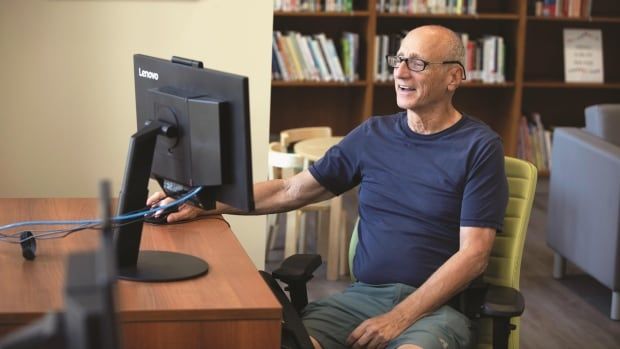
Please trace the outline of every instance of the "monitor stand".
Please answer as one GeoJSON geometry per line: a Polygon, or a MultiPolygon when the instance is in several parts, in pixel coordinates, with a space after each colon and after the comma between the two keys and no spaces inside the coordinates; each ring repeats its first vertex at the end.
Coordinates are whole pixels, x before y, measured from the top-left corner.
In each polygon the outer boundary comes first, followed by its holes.
{"type": "MultiPolygon", "coordinates": [[[[116,228],[114,233],[119,279],[148,282],[176,281],[193,278],[206,274],[208,270],[208,263],[200,258],[182,253],[162,251],[140,251],[140,244],[143,225],[143,221],[140,219],[134,222],[123,224],[116,228]]],[[[139,211],[144,208],[148,195],[148,183],[151,171],[157,136],[176,137],[177,127],[158,121],[151,121],[131,137],[125,172],[119,200],[118,214],[121,215],[139,211]]]]}

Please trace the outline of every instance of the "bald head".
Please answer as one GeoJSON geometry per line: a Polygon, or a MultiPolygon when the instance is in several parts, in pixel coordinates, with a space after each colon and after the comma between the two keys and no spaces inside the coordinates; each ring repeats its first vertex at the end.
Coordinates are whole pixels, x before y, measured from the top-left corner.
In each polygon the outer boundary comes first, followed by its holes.
{"type": "Polygon", "coordinates": [[[455,60],[465,64],[465,50],[461,38],[453,31],[445,27],[438,25],[425,25],[411,30],[407,35],[404,40],[415,40],[421,42],[425,49],[433,57],[426,57],[426,59],[437,60],[455,60]]]}

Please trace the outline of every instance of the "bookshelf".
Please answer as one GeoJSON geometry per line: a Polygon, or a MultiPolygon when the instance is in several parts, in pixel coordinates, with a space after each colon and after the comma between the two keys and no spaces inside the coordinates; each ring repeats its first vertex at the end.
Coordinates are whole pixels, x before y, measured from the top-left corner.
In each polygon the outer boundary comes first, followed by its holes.
{"type": "Polygon", "coordinates": [[[620,50],[617,39],[620,35],[620,0],[592,0],[591,15],[579,17],[555,16],[534,16],[534,1],[529,1],[526,17],[527,23],[525,42],[525,68],[523,80],[523,112],[540,111],[544,123],[549,127],[564,126],[584,126],[584,108],[589,105],[600,103],[620,103],[620,68],[616,63],[620,58],[620,50]],[[563,28],[601,29],[603,38],[604,83],[564,83],[563,28]]]}
{"type": "Polygon", "coordinates": [[[331,126],[336,134],[345,134],[370,116],[397,112],[393,82],[379,82],[374,79],[374,55],[375,35],[392,34],[426,24],[440,24],[459,32],[467,32],[472,39],[489,34],[503,37],[506,47],[506,81],[502,83],[469,82],[462,84],[455,96],[454,103],[458,109],[482,119],[503,137],[506,154],[515,156],[520,118],[523,113],[540,112],[545,126],[583,126],[583,111],[586,106],[598,103],[620,103],[620,65],[615,64],[620,58],[620,49],[614,39],[620,37],[620,0],[593,0],[591,14],[588,18],[559,17],[540,17],[534,15],[535,0],[477,0],[477,14],[425,14],[385,13],[376,10],[377,0],[353,0],[353,12],[274,12],[274,31],[297,31],[303,34],[326,33],[327,37],[338,38],[342,31],[358,32],[360,41],[359,80],[349,82],[272,81],[270,133],[277,134],[285,128],[325,125],[331,126]],[[603,31],[605,83],[564,83],[563,39],[562,34],[564,28],[595,28],[603,31]]]}

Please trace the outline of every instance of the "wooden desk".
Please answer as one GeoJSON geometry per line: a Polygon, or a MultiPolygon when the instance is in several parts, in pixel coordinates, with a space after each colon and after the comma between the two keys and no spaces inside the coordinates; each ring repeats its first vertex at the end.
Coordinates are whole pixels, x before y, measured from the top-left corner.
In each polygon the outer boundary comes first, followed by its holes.
{"type": "MultiPolygon", "coordinates": [[[[123,348],[280,348],[281,307],[258,273],[253,264],[224,220],[214,217],[204,220],[181,225],[159,226],[145,225],[142,237],[141,249],[157,249],[183,252],[204,258],[211,265],[208,274],[193,280],[167,283],[145,283],[119,281],[117,297],[123,348]]],[[[66,266],[65,260],[68,253],[97,248],[100,234],[94,231],[81,231],[62,239],[37,241],[37,258],[33,261],[23,260],[19,245],[0,243],[0,336],[41,316],[49,310],[62,308],[62,293],[66,266]]],[[[41,219],[80,219],[98,217],[97,201],[93,199],[0,199],[0,225],[23,221],[41,219]]]]}
{"type": "MultiPolygon", "coordinates": [[[[342,274],[343,266],[347,264],[343,259],[341,251],[345,248],[345,244],[344,223],[342,207],[342,196],[338,196],[331,199],[330,204],[330,214],[327,255],[327,267],[326,276],[327,280],[337,280],[340,274],[342,274]]],[[[294,152],[303,156],[310,161],[317,161],[334,145],[341,141],[344,137],[322,137],[318,138],[312,138],[300,141],[294,145],[294,152]]]]}

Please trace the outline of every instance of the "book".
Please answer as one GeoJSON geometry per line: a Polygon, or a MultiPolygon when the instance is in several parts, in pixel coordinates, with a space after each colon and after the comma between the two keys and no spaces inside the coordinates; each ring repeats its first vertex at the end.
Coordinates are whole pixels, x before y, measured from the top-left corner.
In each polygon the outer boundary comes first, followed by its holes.
{"type": "Polygon", "coordinates": [[[545,137],[545,130],[539,113],[532,113],[532,118],[535,124],[535,127],[533,131],[539,145],[537,150],[540,154],[539,159],[540,157],[540,165],[542,166],[539,168],[544,170],[548,169],[548,162],[547,147],[545,143],[546,142],[545,137]]]}
{"type": "Polygon", "coordinates": [[[285,36],[283,36],[287,45],[288,51],[292,59],[291,59],[295,68],[296,74],[299,80],[304,80],[308,78],[308,74],[304,67],[302,59],[301,53],[298,48],[295,41],[294,35],[291,31],[285,36]]]}
{"type": "Polygon", "coordinates": [[[297,32],[295,34],[295,38],[303,58],[304,65],[308,75],[308,79],[314,81],[319,81],[320,77],[318,69],[314,62],[314,60],[309,50],[308,44],[305,36],[303,36],[297,32]]]}
{"type": "Polygon", "coordinates": [[[325,61],[325,59],[318,42],[315,38],[309,38],[308,40],[311,48],[311,52],[318,65],[321,78],[322,81],[331,81],[332,77],[330,72],[325,61]]]}
{"type": "Polygon", "coordinates": [[[279,51],[286,70],[289,80],[301,80],[301,78],[297,75],[297,71],[293,62],[292,59],[291,53],[289,52],[289,48],[285,38],[280,31],[274,31],[274,35],[276,39],[277,46],[279,51]]]}
{"type": "MultiPolygon", "coordinates": [[[[278,47],[277,42],[277,38],[274,31],[274,33],[272,41],[272,47],[273,55],[275,56],[275,62],[278,66],[279,74],[279,76],[273,78],[276,79],[281,79],[286,81],[291,79],[290,78],[288,72],[281,53],[278,47]]],[[[274,57],[272,57],[272,61],[273,59],[274,57]]]]}

